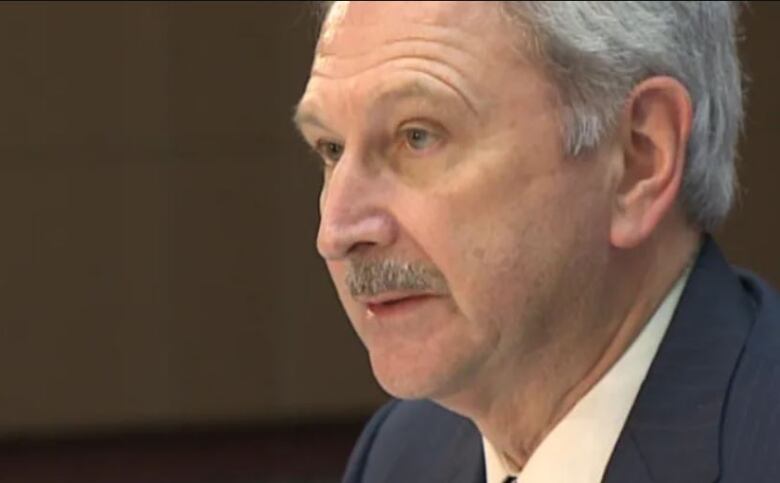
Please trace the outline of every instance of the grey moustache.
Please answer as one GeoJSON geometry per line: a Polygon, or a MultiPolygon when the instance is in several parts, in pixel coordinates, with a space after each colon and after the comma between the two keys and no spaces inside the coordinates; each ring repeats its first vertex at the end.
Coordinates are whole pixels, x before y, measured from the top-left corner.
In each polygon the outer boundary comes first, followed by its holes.
{"type": "Polygon", "coordinates": [[[352,296],[372,296],[391,291],[404,291],[442,293],[447,293],[447,284],[442,273],[433,267],[419,263],[409,262],[402,262],[394,260],[371,261],[367,260],[353,260],[346,278],[346,282],[352,296]]]}

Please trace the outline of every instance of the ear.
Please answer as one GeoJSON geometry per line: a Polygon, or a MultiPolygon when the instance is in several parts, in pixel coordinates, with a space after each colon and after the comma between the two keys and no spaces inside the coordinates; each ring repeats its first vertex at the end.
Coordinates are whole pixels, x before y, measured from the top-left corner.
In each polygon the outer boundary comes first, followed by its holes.
{"type": "Polygon", "coordinates": [[[631,248],[637,246],[649,237],[674,205],[681,186],[692,119],[692,105],[687,89],[678,80],[668,77],[653,77],[642,82],[633,90],[622,114],[619,142],[623,153],[616,190],[610,235],[612,245],[619,248],[631,248]]]}

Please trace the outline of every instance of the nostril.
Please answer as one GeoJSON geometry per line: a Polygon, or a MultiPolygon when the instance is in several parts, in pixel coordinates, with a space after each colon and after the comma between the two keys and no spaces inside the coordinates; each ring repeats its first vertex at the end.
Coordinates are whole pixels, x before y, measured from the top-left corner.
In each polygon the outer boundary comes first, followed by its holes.
{"type": "Polygon", "coordinates": [[[359,242],[354,244],[347,250],[347,254],[352,255],[359,254],[365,252],[369,250],[373,247],[377,245],[375,242],[359,242]]]}

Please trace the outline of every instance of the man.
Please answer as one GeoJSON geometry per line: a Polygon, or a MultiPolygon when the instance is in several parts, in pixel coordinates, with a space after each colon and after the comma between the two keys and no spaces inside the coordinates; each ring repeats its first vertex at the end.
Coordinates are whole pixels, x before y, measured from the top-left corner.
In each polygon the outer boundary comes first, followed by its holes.
{"type": "Polygon", "coordinates": [[[334,2],[326,14],[309,81],[294,118],[304,138],[322,158],[324,170],[318,250],[326,261],[344,308],[367,350],[374,374],[384,389],[397,398],[376,413],[356,446],[345,475],[346,482],[556,482],[780,482],[780,303],[776,294],[754,276],[733,272],[707,234],[725,218],[733,199],[735,145],[742,117],[740,73],[735,46],[735,6],[720,2],[334,2]]]}

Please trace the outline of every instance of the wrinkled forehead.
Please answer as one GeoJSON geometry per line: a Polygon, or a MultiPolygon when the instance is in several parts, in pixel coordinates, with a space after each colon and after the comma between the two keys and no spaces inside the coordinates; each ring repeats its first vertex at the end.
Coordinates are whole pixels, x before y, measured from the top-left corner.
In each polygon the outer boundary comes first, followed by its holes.
{"type": "Polygon", "coordinates": [[[477,40],[484,37],[487,29],[495,32],[502,20],[497,2],[433,1],[338,1],[333,3],[323,24],[322,32],[317,47],[317,54],[322,55],[336,54],[341,55],[358,54],[378,44],[391,42],[395,39],[421,36],[433,32],[456,34],[477,40]]]}

